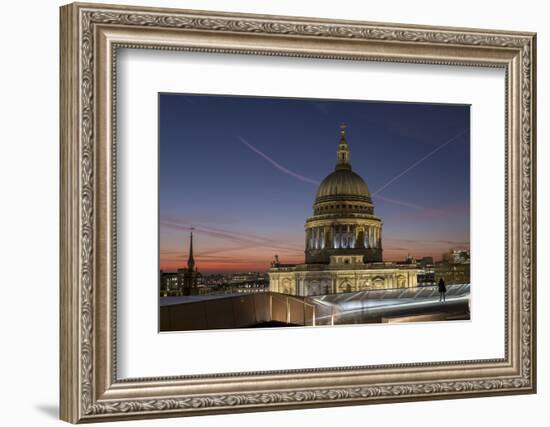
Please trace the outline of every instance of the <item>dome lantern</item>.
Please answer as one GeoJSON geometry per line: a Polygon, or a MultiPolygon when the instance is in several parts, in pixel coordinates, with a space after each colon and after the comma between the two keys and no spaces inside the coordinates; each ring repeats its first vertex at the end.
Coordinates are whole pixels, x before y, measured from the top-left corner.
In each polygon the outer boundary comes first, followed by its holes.
{"type": "Polygon", "coordinates": [[[327,176],[322,182],[319,187],[316,196],[316,203],[333,200],[340,200],[344,198],[371,203],[371,196],[367,185],[361,176],[352,171],[351,165],[349,161],[350,155],[350,151],[346,136],[346,124],[340,125],[340,136],[337,153],[337,161],[335,171],[327,176]]]}
{"type": "Polygon", "coordinates": [[[340,127],[340,139],[337,154],[337,161],[336,170],[347,169],[351,170],[351,165],[349,162],[350,153],[346,138],[346,131],[347,125],[343,123],[340,127]]]}

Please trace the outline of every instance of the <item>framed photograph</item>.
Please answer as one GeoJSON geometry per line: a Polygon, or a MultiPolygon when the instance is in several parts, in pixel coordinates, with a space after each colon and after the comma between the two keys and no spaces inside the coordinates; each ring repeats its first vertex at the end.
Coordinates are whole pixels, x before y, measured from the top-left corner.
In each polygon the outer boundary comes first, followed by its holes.
{"type": "Polygon", "coordinates": [[[535,124],[536,40],[534,33],[435,27],[73,3],[61,8],[61,280],[60,347],[61,418],[72,423],[222,413],[530,393],[536,392],[535,124]]]}
{"type": "Polygon", "coordinates": [[[160,331],[340,325],[424,321],[470,320],[470,105],[417,103],[160,93],[159,106],[160,331]],[[364,176],[379,186],[371,192],[364,176]],[[348,123],[336,124],[345,117],[348,123]],[[199,140],[201,144],[185,143],[199,140]]]}

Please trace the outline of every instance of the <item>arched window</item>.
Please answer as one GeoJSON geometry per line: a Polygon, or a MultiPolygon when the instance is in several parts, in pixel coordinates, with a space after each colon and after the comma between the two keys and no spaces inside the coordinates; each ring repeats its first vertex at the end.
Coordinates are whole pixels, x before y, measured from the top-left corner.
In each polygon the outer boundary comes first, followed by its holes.
{"type": "Polygon", "coordinates": [[[398,287],[401,288],[407,287],[406,286],[406,280],[405,276],[401,275],[402,276],[398,276],[397,283],[398,281],[398,287]]]}
{"type": "Polygon", "coordinates": [[[380,276],[375,276],[372,281],[374,289],[375,288],[383,288],[385,284],[385,280],[384,277],[380,276]]]}

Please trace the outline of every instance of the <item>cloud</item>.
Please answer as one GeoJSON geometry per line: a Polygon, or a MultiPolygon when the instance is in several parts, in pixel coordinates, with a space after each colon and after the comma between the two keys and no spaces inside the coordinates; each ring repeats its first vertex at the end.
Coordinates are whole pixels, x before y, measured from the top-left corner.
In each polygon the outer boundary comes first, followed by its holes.
{"type": "Polygon", "coordinates": [[[233,216],[223,213],[218,214],[214,213],[202,213],[199,215],[181,215],[177,213],[172,214],[168,213],[162,215],[165,218],[177,218],[177,220],[187,223],[192,224],[196,222],[205,224],[206,223],[215,224],[232,225],[240,223],[241,219],[237,216],[233,216]]]}
{"type": "Polygon", "coordinates": [[[471,242],[464,240],[442,240],[434,239],[436,240],[422,239],[405,239],[393,238],[389,237],[383,240],[395,245],[406,246],[410,244],[421,246],[422,245],[439,245],[462,246],[469,246],[471,242]]]}
{"type": "Polygon", "coordinates": [[[420,210],[426,209],[421,206],[412,203],[401,201],[396,199],[390,198],[384,196],[376,195],[377,196],[372,196],[376,199],[395,204],[411,208],[411,209],[420,210]]]}
{"type": "Polygon", "coordinates": [[[197,233],[206,235],[223,240],[246,245],[266,247],[274,249],[290,251],[296,251],[302,249],[297,246],[293,246],[287,245],[283,242],[268,237],[255,234],[239,232],[231,230],[227,230],[205,226],[198,224],[191,224],[172,219],[161,219],[160,223],[162,227],[176,230],[189,231],[193,231],[197,233]]]}
{"type": "Polygon", "coordinates": [[[388,246],[383,247],[384,251],[406,251],[410,250],[410,248],[404,247],[388,246]]]}
{"type": "MultiPolygon", "coordinates": [[[[258,271],[267,271],[270,266],[269,261],[272,256],[264,256],[256,251],[243,257],[209,255],[205,256],[195,255],[195,260],[198,267],[199,271],[210,273],[219,272],[258,271]]],[[[161,269],[165,271],[175,270],[186,265],[182,255],[177,257],[161,257],[160,262],[161,269]]],[[[303,262],[302,255],[297,253],[285,256],[285,262],[297,264],[303,262]]]]}
{"type": "Polygon", "coordinates": [[[459,218],[465,218],[464,214],[469,214],[470,208],[468,204],[462,205],[453,204],[448,206],[437,208],[423,208],[413,211],[400,211],[396,213],[396,217],[403,221],[417,221],[443,219],[448,220],[454,217],[459,218]]]}

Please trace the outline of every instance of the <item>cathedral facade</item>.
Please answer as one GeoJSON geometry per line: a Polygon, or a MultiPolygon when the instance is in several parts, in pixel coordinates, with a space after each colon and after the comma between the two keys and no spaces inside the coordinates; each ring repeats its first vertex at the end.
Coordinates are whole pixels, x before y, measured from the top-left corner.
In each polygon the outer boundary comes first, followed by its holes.
{"type": "Polygon", "coordinates": [[[341,125],[335,170],[324,179],[318,189],[313,207],[313,215],[305,221],[305,264],[289,265],[280,263],[277,256],[269,272],[270,282],[270,291],[294,295],[306,296],[359,291],[371,289],[384,289],[416,287],[418,270],[414,266],[383,262],[382,233],[382,220],[374,214],[374,205],[366,182],[352,170],[350,159],[350,151],[346,136],[346,125],[341,125]]]}

